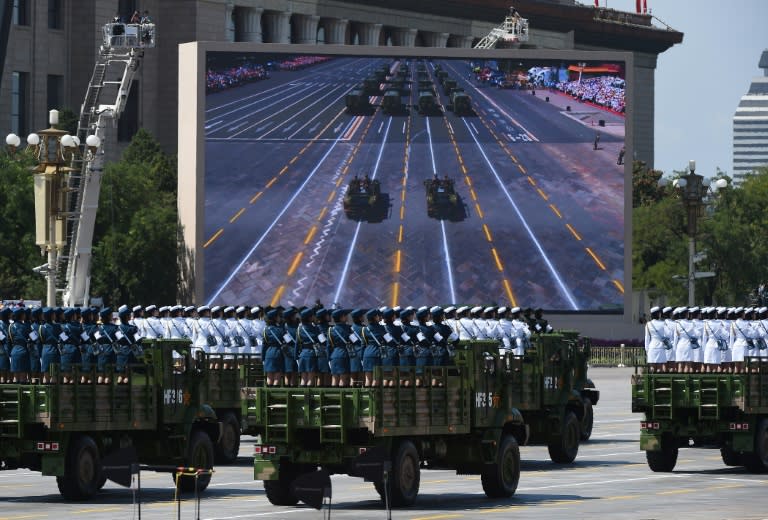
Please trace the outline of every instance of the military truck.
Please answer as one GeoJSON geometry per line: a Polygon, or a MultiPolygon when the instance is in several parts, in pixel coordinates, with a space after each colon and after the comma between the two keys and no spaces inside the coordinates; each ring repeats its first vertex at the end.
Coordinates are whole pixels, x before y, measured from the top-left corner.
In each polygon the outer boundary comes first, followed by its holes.
{"type": "Polygon", "coordinates": [[[264,381],[263,365],[260,356],[255,354],[211,354],[199,352],[197,362],[200,366],[215,367],[207,369],[201,383],[202,401],[213,409],[221,425],[221,434],[219,440],[214,446],[215,464],[226,465],[236,462],[239,452],[241,435],[253,435],[257,433],[253,424],[249,424],[242,414],[242,388],[262,385],[264,381]]]}
{"type": "Polygon", "coordinates": [[[447,106],[448,110],[452,111],[457,115],[468,115],[473,113],[472,107],[469,96],[462,89],[454,88],[449,97],[450,102],[447,106]]]}
{"type": "Polygon", "coordinates": [[[370,180],[367,175],[361,179],[356,176],[351,180],[343,200],[343,205],[346,216],[353,220],[378,221],[383,219],[382,212],[386,212],[385,203],[385,199],[382,195],[379,181],[374,179],[370,180]]]}
{"type": "Polygon", "coordinates": [[[457,81],[454,79],[449,78],[445,78],[442,82],[442,86],[444,94],[449,95],[452,93],[453,89],[457,89],[457,81]]]}
{"type": "Polygon", "coordinates": [[[391,88],[386,90],[381,103],[382,110],[387,114],[401,114],[404,110],[404,106],[401,97],[401,91],[395,88],[391,88]]]}
{"type": "MultiPolygon", "coordinates": [[[[81,383],[78,373],[73,384],[0,384],[0,469],[25,468],[55,477],[62,497],[71,500],[88,499],[97,493],[107,480],[101,471],[103,458],[121,449],[134,448],[138,458],[137,463],[163,467],[176,478],[182,491],[203,490],[209,485],[210,473],[197,478],[176,472],[180,467],[213,468],[214,446],[220,435],[220,425],[214,411],[201,400],[201,381],[206,377],[206,368],[196,366],[190,355],[190,342],[185,340],[158,340],[144,345],[143,363],[128,367],[128,384],[117,384],[112,376],[109,384],[81,383]]],[[[58,376],[54,365],[53,376],[58,376]]]]}
{"type": "Polygon", "coordinates": [[[648,467],[655,472],[671,472],[676,466],[679,448],[690,447],[719,449],[724,464],[728,466],[744,466],[749,472],[760,473],[768,471],[768,358],[747,358],[745,373],[650,373],[646,367],[640,367],[632,378],[632,412],[646,414],[641,422],[640,447],[645,450],[648,467]]]}
{"type": "Polygon", "coordinates": [[[345,97],[345,103],[347,112],[357,115],[364,114],[369,114],[372,110],[372,106],[370,102],[369,97],[362,88],[356,88],[347,93],[345,97]]]}
{"type": "Polygon", "coordinates": [[[447,177],[441,179],[436,177],[424,181],[426,195],[428,216],[431,218],[444,219],[450,219],[458,212],[464,210],[460,198],[455,189],[454,180],[447,177]]]}
{"type": "Polygon", "coordinates": [[[440,110],[433,91],[431,90],[420,90],[418,96],[418,101],[417,106],[418,110],[421,115],[429,115],[434,114],[440,110]]]}
{"type": "MultiPolygon", "coordinates": [[[[417,387],[414,367],[392,367],[388,376],[407,385],[370,388],[288,388],[266,387],[245,389],[244,414],[261,426],[262,443],[255,446],[254,479],[263,480],[267,498],[275,505],[295,505],[299,499],[291,492],[291,482],[321,467],[329,472],[361,477],[372,482],[379,496],[394,506],[412,505],[418,496],[421,468],[453,469],[460,474],[479,474],[484,493],[492,499],[513,496],[520,477],[520,446],[532,441],[548,443],[553,460],[569,462],[577,455],[581,421],[586,415],[585,399],[574,385],[582,384],[587,368],[576,366],[588,356],[588,348],[574,335],[555,334],[538,337],[525,357],[501,353],[496,341],[461,342],[456,346],[450,367],[424,367],[424,381],[436,380],[436,385],[417,387]]],[[[376,377],[383,376],[379,366],[376,377]]]]}

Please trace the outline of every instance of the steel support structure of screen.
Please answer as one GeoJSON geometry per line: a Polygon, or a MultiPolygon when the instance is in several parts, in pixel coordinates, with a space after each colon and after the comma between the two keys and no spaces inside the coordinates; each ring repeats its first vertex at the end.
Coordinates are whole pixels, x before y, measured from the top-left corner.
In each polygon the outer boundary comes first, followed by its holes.
{"type": "Polygon", "coordinates": [[[314,305],[364,307],[385,305],[488,304],[541,308],[551,311],[624,314],[629,282],[629,217],[631,138],[631,55],[623,53],[525,50],[497,50],[199,43],[181,45],[179,207],[188,255],[187,276],[196,300],[211,304],[314,305]]]}

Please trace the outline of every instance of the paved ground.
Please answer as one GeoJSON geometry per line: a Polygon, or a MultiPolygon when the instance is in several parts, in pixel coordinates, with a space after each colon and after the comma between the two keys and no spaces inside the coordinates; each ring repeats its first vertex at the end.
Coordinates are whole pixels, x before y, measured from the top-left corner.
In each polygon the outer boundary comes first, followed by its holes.
{"type": "MultiPolygon", "coordinates": [[[[459,476],[447,471],[423,471],[418,503],[409,509],[392,511],[392,519],[415,520],[471,519],[482,516],[493,518],[524,518],[685,519],[765,518],[768,502],[765,491],[768,480],[765,476],[747,474],[742,468],[725,468],[717,451],[682,449],[675,473],[655,475],[646,466],[644,452],[638,451],[639,417],[630,413],[630,369],[600,368],[591,370],[591,376],[601,390],[601,400],[596,409],[595,431],[592,440],[581,447],[577,461],[571,466],[554,466],[548,459],[545,447],[522,447],[523,469],[517,494],[509,500],[489,500],[484,497],[478,476],[459,476]]],[[[109,520],[137,517],[130,491],[108,483],[103,493],[88,503],[61,503],[54,479],[19,470],[0,473],[0,520],[77,518],[87,520],[109,520]]],[[[271,506],[266,499],[260,482],[254,482],[248,457],[253,441],[247,441],[242,446],[239,466],[219,468],[201,504],[200,518],[209,520],[265,518],[294,519],[321,519],[322,513],[305,507],[285,508],[271,506]]],[[[359,520],[387,518],[372,484],[344,476],[334,476],[332,517],[359,520]]],[[[177,517],[169,475],[145,473],[142,477],[144,500],[141,518],[154,519],[177,517]]],[[[192,500],[182,503],[181,518],[196,518],[192,500]]]]}
{"type": "Polygon", "coordinates": [[[489,301],[550,309],[584,310],[620,307],[623,301],[624,167],[616,164],[616,156],[623,143],[624,119],[552,92],[548,103],[544,92],[494,89],[468,78],[469,64],[459,61],[436,61],[426,66],[429,80],[435,87],[439,109],[426,116],[418,113],[417,63],[410,62],[408,79],[414,84],[402,97],[403,111],[389,116],[380,109],[382,95],[371,95],[371,111],[351,115],[345,108],[345,95],[391,59],[341,58],[299,71],[275,73],[268,79],[206,97],[205,292],[211,303],[313,304],[316,299],[345,306],[404,305],[489,301]],[[344,212],[344,194],[354,175],[380,181],[383,209],[350,219],[344,212]],[[424,181],[436,177],[453,179],[458,200],[455,209],[428,213],[424,181]],[[458,115],[448,109],[449,99],[435,79],[435,66],[440,64],[471,98],[473,113],[458,115]],[[598,150],[592,150],[597,131],[602,135],[598,150]],[[606,127],[592,126],[595,118],[606,120],[606,127]]]}

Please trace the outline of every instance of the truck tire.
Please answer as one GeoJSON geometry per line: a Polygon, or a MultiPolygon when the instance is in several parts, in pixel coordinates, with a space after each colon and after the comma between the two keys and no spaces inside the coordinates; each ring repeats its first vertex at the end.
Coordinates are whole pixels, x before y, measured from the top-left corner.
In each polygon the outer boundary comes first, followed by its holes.
{"type": "Polygon", "coordinates": [[[411,441],[404,440],[399,445],[393,460],[393,465],[392,475],[390,483],[391,499],[391,503],[393,507],[411,506],[415,501],[418,494],[420,482],[420,470],[419,455],[417,449],[411,441]]]}
{"type": "Polygon", "coordinates": [[[229,412],[224,414],[221,420],[222,426],[222,432],[221,437],[215,448],[215,463],[223,465],[230,465],[237,461],[240,444],[240,437],[241,433],[239,421],[234,413],[229,412]]]}
{"type": "Polygon", "coordinates": [[[556,437],[551,438],[548,444],[548,449],[551,460],[555,463],[560,464],[569,464],[573,462],[578,454],[579,442],[581,434],[581,426],[575,414],[569,410],[565,415],[560,434],[556,437]]]}
{"type": "Polygon", "coordinates": [[[657,451],[646,451],[646,457],[649,468],[655,472],[672,472],[677,462],[679,448],[672,437],[664,436],[661,440],[661,450],[657,451]]]}
{"type": "Polygon", "coordinates": [[[584,413],[581,421],[580,436],[580,441],[588,441],[592,434],[594,421],[593,410],[593,405],[589,397],[585,397],[581,400],[583,401],[584,413]]]}
{"type": "MultiPolygon", "coordinates": [[[[188,454],[186,462],[187,467],[206,469],[212,469],[214,460],[214,449],[213,444],[209,436],[203,430],[195,429],[191,435],[188,448],[188,454]]],[[[178,490],[182,493],[194,493],[196,489],[198,493],[204,491],[209,485],[211,478],[210,474],[199,475],[198,477],[185,475],[174,472],[173,476],[174,482],[178,482],[178,490]]]]}
{"type": "Polygon", "coordinates": [[[754,444],[754,451],[751,453],[745,453],[743,456],[744,465],[749,472],[754,473],[765,473],[768,469],[768,419],[764,418],[758,422],[757,429],[755,433],[754,444]]]}
{"type": "Polygon", "coordinates": [[[85,435],[74,438],[70,443],[65,463],[65,475],[57,478],[57,485],[62,496],[68,500],[86,500],[97,494],[102,476],[99,450],[94,440],[90,436],[85,435]]]}
{"type": "Polygon", "coordinates": [[[741,466],[742,464],[741,455],[728,446],[724,446],[720,448],[721,456],[724,464],[727,466],[741,466]]]}
{"type": "Polygon", "coordinates": [[[496,456],[496,461],[492,464],[486,464],[482,471],[481,478],[482,486],[485,493],[488,498],[507,498],[513,496],[518,485],[520,474],[520,456],[518,444],[514,437],[510,434],[507,434],[502,437],[496,456]]]}
{"type": "Polygon", "coordinates": [[[284,462],[280,464],[279,476],[279,480],[267,480],[263,481],[266,496],[271,504],[278,506],[295,506],[299,501],[290,491],[291,483],[295,480],[298,475],[297,469],[290,463],[284,462]]]}

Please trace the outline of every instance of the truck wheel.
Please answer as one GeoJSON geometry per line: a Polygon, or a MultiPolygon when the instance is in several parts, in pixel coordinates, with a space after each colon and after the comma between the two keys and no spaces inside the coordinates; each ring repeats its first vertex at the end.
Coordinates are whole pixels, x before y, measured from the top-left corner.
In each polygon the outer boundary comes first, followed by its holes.
{"type": "Polygon", "coordinates": [[[391,503],[393,507],[399,507],[412,505],[415,501],[418,494],[420,482],[420,475],[419,456],[414,444],[410,441],[406,440],[400,443],[393,461],[393,470],[390,484],[391,498],[391,503]]]}
{"type": "Polygon", "coordinates": [[[655,472],[671,472],[674,468],[676,464],[678,456],[678,446],[674,443],[674,439],[670,437],[664,436],[661,440],[661,450],[657,451],[646,451],[646,457],[649,468],[655,472]]]}
{"type": "Polygon", "coordinates": [[[84,500],[92,497],[98,492],[100,480],[102,476],[99,450],[94,440],[89,436],[85,435],[73,439],[69,447],[65,464],[65,475],[57,478],[57,485],[62,496],[68,500],[84,500]]]}
{"type": "Polygon", "coordinates": [[[583,397],[584,414],[581,423],[580,441],[588,441],[590,438],[592,433],[594,420],[593,411],[593,406],[589,397],[583,397]]]}
{"type": "Polygon", "coordinates": [[[225,465],[233,464],[237,459],[239,451],[241,434],[239,421],[234,413],[228,411],[223,417],[221,421],[222,425],[222,432],[221,437],[215,448],[215,463],[225,465]]]}
{"type": "MultiPolygon", "coordinates": [[[[213,444],[209,436],[203,430],[193,430],[188,447],[187,466],[192,468],[213,469],[214,453],[214,449],[213,444]]],[[[174,482],[178,482],[178,488],[181,493],[193,493],[197,487],[197,492],[203,492],[208,486],[212,476],[208,474],[201,475],[196,478],[193,476],[181,475],[177,472],[173,474],[174,482]]]]}
{"type": "Polygon", "coordinates": [[[755,434],[754,445],[754,451],[743,455],[743,459],[744,465],[749,472],[754,473],[765,473],[768,469],[768,419],[763,418],[758,424],[757,430],[755,434]]]}
{"type": "Polygon", "coordinates": [[[266,496],[271,504],[279,506],[295,506],[299,501],[290,491],[291,484],[299,474],[296,468],[291,463],[281,463],[279,470],[279,480],[267,480],[263,481],[266,496]]]}
{"type": "Polygon", "coordinates": [[[742,466],[741,455],[736,452],[731,448],[727,446],[720,447],[721,456],[724,464],[727,466],[742,466]]]}
{"type": "Polygon", "coordinates": [[[548,449],[551,460],[555,463],[562,464],[568,464],[573,462],[577,456],[579,445],[579,441],[581,434],[581,426],[575,414],[571,411],[567,411],[564,418],[560,435],[550,440],[548,444],[548,449]]]}
{"type": "Polygon", "coordinates": [[[518,485],[520,474],[520,457],[519,448],[516,440],[512,435],[508,434],[502,438],[497,452],[496,461],[492,464],[486,464],[481,475],[482,486],[485,493],[488,498],[507,498],[513,496],[518,485]]]}

